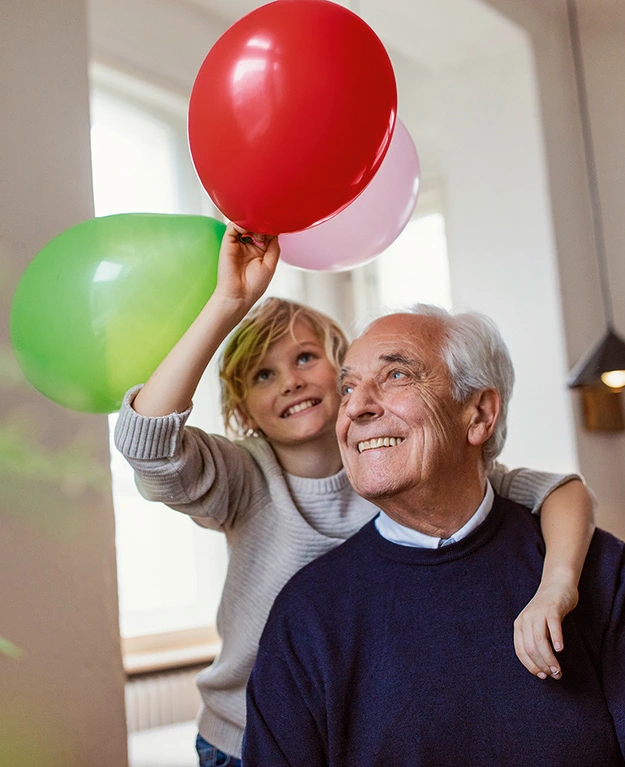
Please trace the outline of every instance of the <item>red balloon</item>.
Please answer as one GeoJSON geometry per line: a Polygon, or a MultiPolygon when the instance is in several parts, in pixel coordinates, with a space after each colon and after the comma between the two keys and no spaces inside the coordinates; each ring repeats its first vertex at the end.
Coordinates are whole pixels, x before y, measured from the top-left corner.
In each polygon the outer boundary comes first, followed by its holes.
{"type": "Polygon", "coordinates": [[[303,230],[333,216],[354,200],[374,176],[387,151],[396,121],[397,89],[391,62],[381,40],[359,16],[329,0],[276,0],[249,13],[227,30],[210,50],[197,75],[189,102],[188,129],[190,149],[198,177],[218,209],[229,219],[251,231],[274,234],[303,230]]]}

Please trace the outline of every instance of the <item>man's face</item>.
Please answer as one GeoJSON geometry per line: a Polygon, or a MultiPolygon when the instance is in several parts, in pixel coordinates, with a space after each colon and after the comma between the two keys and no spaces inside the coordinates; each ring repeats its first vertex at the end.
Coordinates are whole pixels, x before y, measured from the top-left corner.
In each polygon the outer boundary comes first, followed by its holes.
{"type": "Polygon", "coordinates": [[[396,314],[378,320],[349,349],[341,374],[340,389],[342,397],[337,424],[337,435],[344,465],[351,483],[360,495],[374,501],[389,498],[396,500],[409,499],[416,492],[435,492],[439,484],[453,477],[466,457],[467,408],[452,399],[449,372],[439,353],[443,340],[441,324],[436,318],[407,314],[396,314]]]}

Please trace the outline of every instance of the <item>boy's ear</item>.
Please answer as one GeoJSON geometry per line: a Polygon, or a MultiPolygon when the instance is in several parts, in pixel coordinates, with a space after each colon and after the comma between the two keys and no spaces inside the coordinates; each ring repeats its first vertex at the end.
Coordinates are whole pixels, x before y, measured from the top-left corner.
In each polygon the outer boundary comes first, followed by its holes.
{"type": "Polygon", "coordinates": [[[258,432],[258,426],[247,411],[245,407],[239,405],[237,409],[245,431],[246,433],[251,431],[258,432]]]}
{"type": "Polygon", "coordinates": [[[489,388],[475,393],[472,400],[469,413],[469,421],[467,433],[467,439],[471,445],[479,446],[484,444],[491,436],[495,427],[499,414],[501,406],[499,391],[489,388]]]}

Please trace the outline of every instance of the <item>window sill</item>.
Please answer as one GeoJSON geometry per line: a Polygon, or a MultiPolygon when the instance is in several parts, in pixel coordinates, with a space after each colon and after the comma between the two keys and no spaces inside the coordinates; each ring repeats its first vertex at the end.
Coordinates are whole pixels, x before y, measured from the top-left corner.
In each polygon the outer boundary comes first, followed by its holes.
{"type": "Polygon", "coordinates": [[[221,643],[214,627],[203,627],[173,632],[126,638],[122,638],[122,653],[124,670],[129,677],[156,672],[209,664],[213,661],[220,649],[221,643]]]}

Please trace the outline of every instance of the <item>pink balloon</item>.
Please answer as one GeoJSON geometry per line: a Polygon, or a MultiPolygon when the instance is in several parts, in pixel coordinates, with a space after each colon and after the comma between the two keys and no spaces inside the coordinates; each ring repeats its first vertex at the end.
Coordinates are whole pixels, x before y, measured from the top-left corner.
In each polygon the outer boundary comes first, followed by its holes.
{"type": "Polygon", "coordinates": [[[418,156],[413,140],[402,122],[398,118],[387,153],[378,171],[364,191],[344,209],[330,219],[313,227],[298,232],[280,235],[281,259],[288,264],[305,269],[323,271],[337,271],[349,269],[373,259],[385,250],[402,232],[414,212],[418,195],[420,172],[418,156]]]}

